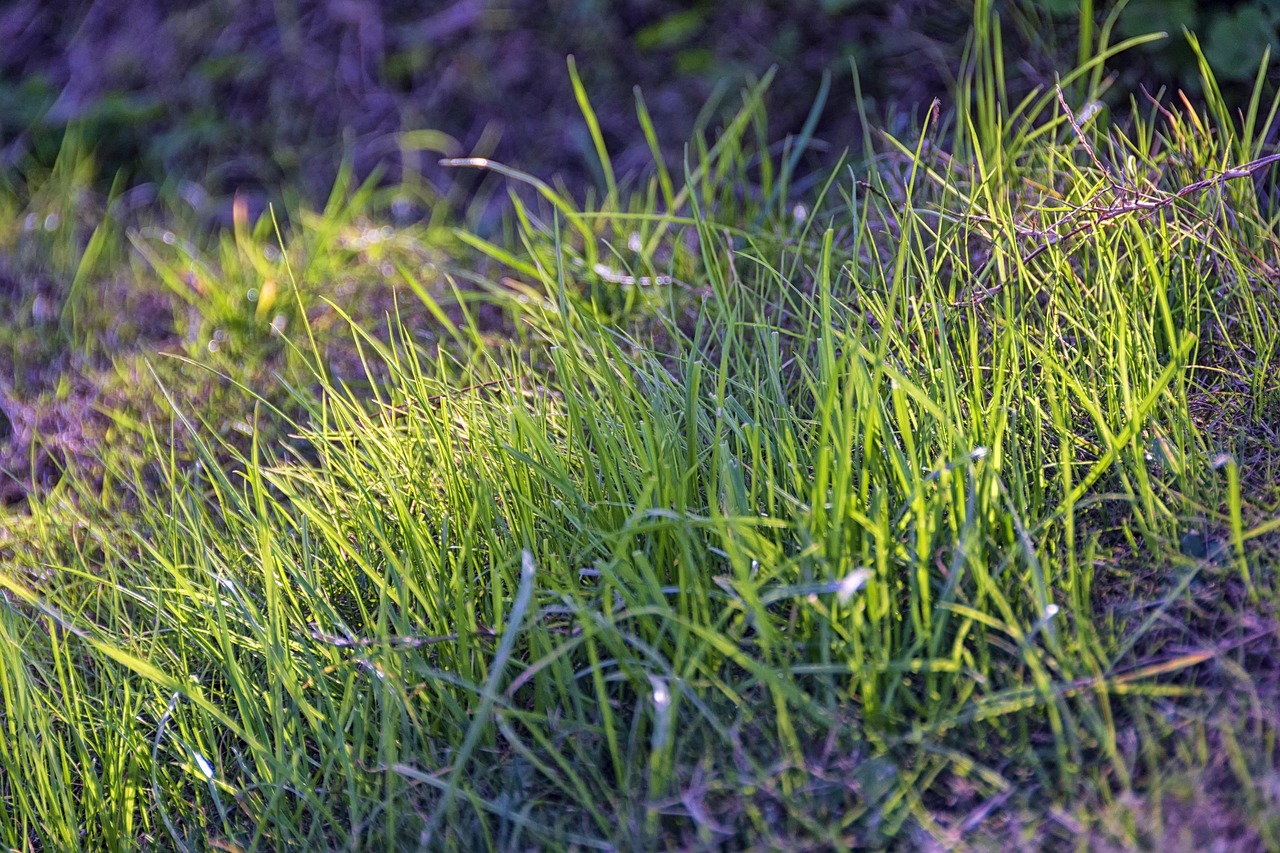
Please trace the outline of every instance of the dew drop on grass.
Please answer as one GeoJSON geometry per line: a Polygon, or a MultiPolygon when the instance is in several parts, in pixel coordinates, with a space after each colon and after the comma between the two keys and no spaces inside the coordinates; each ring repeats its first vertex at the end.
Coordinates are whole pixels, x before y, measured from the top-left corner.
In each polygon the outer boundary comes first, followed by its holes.
{"type": "Polygon", "coordinates": [[[864,568],[859,568],[852,571],[839,581],[836,593],[839,604],[846,604],[858,590],[862,588],[871,576],[871,572],[864,568]]]}
{"type": "Polygon", "coordinates": [[[211,764],[202,754],[197,751],[193,750],[192,755],[201,773],[207,781],[212,781],[215,776],[214,770],[211,764]]]}
{"type": "Polygon", "coordinates": [[[671,699],[669,689],[665,681],[659,677],[650,675],[649,679],[651,683],[652,691],[652,698],[656,708],[660,711],[664,711],[669,707],[671,699]]]}
{"type": "Polygon", "coordinates": [[[655,723],[651,737],[652,748],[656,750],[665,747],[670,740],[672,719],[671,708],[671,694],[666,680],[651,674],[648,677],[652,690],[651,695],[655,710],[655,723]]]}

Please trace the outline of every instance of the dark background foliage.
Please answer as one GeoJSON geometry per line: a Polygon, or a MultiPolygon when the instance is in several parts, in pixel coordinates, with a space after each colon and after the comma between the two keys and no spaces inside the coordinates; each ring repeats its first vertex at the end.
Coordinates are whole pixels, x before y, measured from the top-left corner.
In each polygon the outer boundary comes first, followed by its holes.
{"type": "MultiPolygon", "coordinates": [[[[945,94],[961,61],[972,4],[939,0],[768,0],[749,4],[707,0],[380,0],[202,0],[190,4],[155,0],[15,0],[0,12],[0,172],[53,162],[67,125],[79,125],[98,152],[105,181],[123,170],[130,181],[196,181],[212,200],[238,190],[294,186],[315,199],[327,190],[342,156],[352,157],[359,175],[383,166],[392,179],[421,174],[436,187],[448,180],[435,165],[440,153],[488,155],[542,176],[560,175],[572,184],[593,181],[591,146],[569,83],[564,57],[574,53],[621,174],[640,169],[649,157],[635,121],[633,86],[642,88],[662,139],[679,146],[708,102],[733,102],[743,84],[775,65],[779,72],[768,97],[773,136],[796,130],[809,110],[823,71],[831,72],[834,85],[818,138],[834,154],[860,140],[849,64],[856,62],[871,115],[890,125],[945,94]]],[[[1263,49],[1275,42],[1280,2],[1197,3],[1192,0],[1133,0],[1118,20],[1116,38],[1159,29],[1173,34],[1166,42],[1134,52],[1118,63],[1125,92],[1140,81],[1195,88],[1195,59],[1179,30],[1194,28],[1226,84],[1251,82],[1263,49]]],[[[1019,86],[1043,85],[1075,63],[1081,4],[1064,0],[997,3],[1005,24],[1010,78],[1019,86]]],[[[1102,21],[1108,8],[1100,3],[1093,16],[1102,21]]]]}

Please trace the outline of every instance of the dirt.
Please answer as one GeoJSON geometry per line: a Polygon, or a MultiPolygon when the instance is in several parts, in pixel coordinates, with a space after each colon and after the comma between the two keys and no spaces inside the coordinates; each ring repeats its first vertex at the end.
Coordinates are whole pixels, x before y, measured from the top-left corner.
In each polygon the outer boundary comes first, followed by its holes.
{"type": "Polygon", "coordinates": [[[594,181],[592,147],[570,84],[565,56],[574,54],[620,173],[637,173],[650,157],[635,116],[634,87],[641,87],[668,156],[677,159],[700,110],[718,90],[731,106],[745,81],[778,67],[769,101],[774,138],[799,129],[813,101],[823,71],[833,73],[833,90],[820,136],[833,154],[862,138],[853,104],[852,60],[857,60],[871,108],[882,115],[889,100],[906,110],[945,95],[947,79],[958,65],[971,12],[967,6],[934,0],[731,4],[669,0],[512,0],[502,4],[472,0],[430,4],[365,0],[258,3],[205,0],[174,11],[163,0],[80,0],[55,7],[38,0],[19,0],[0,13],[0,82],[9,96],[0,102],[0,166],[51,155],[53,137],[70,121],[86,123],[105,160],[139,179],[197,181],[216,200],[238,189],[299,185],[317,199],[327,192],[340,156],[350,153],[361,175],[383,167],[391,179],[420,174],[441,188],[476,176],[444,173],[436,163],[441,153],[491,156],[545,178],[557,174],[574,185],[594,181]],[[420,142],[402,132],[440,130],[444,152],[411,150],[420,142]]]}

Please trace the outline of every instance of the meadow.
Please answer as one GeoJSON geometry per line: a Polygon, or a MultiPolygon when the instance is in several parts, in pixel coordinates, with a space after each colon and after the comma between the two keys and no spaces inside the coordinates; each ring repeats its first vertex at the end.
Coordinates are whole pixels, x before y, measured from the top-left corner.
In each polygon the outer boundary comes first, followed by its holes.
{"type": "Polygon", "coordinates": [[[90,140],[66,139],[56,167],[0,186],[0,298],[10,318],[0,341],[12,489],[0,525],[0,845],[13,850],[762,849],[1280,849],[1280,581],[1280,221],[1265,57],[1247,106],[1231,109],[1202,56],[1202,95],[1110,93],[1106,62],[1142,38],[1111,44],[1104,29],[1079,67],[1025,96],[1010,95],[998,30],[979,15],[954,92],[919,113],[909,133],[871,131],[834,169],[803,170],[816,118],[780,142],[770,134],[767,75],[722,124],[709,114],[673,165],[638,93],[636,131],[655,157],[643,173],[616,174],[586,88],[569,64],[601,183],[586,196],[485,158],[450,160],[448,168],[485,170],[512,189],[504,228],[483,235],[449,214],[404,218],[405,187],[342,175],[318,211],[297,200],[255,218],[242,200],[222,230],[123,190],[97,194],[90,140]]]}

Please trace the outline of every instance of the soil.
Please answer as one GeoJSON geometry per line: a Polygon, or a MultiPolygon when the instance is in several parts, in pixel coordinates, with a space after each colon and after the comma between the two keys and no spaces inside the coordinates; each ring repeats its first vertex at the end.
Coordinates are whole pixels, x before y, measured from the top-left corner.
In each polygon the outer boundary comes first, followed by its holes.
{"type": "Polygon", "coordinates": [[[831,72],[834,85],[819,135],[832,155],[860,140],[850,62],[857,61],[869,107],[879,117],[945,97],[948,80],[958,66],[971,14],[968,4],[920,0],[804,0],[739,4],[669,0],[527,0],[414,3],[407,0],[250,3],[210,0],[175,8],[163,0],[76,0],[55,6],[39,0],[18,0],[0,13],[0,168],[54,156],[61,131],[69,122],[84,124],[106,163],[106,176],[121,168],[135,180],[195,181],[216,201],[239,189],[302,186],[312,198],[324,198],[343,153],[351,155],[360,176],[382,167],[390,180],[419,173],[440,187],[475,176],[443,173],[437,163],[441,153],[490,156],[543,178],[558,175],[574,187],[594,182],[592,147],[570,84],[565,57],[574,54],[620,175],[642,170],[650,156],[635,116],[634,86],[642,90],[668,156],[677,159],[701,109],[718,93],[731,109],[744,82],[778,68],[768,101],[774,139],[798,130],[812,104],[823,71],[831,72]],[[441,152],[411,150],[431,138],[401,135],[422,130],[442,132],[441,152]]]}

